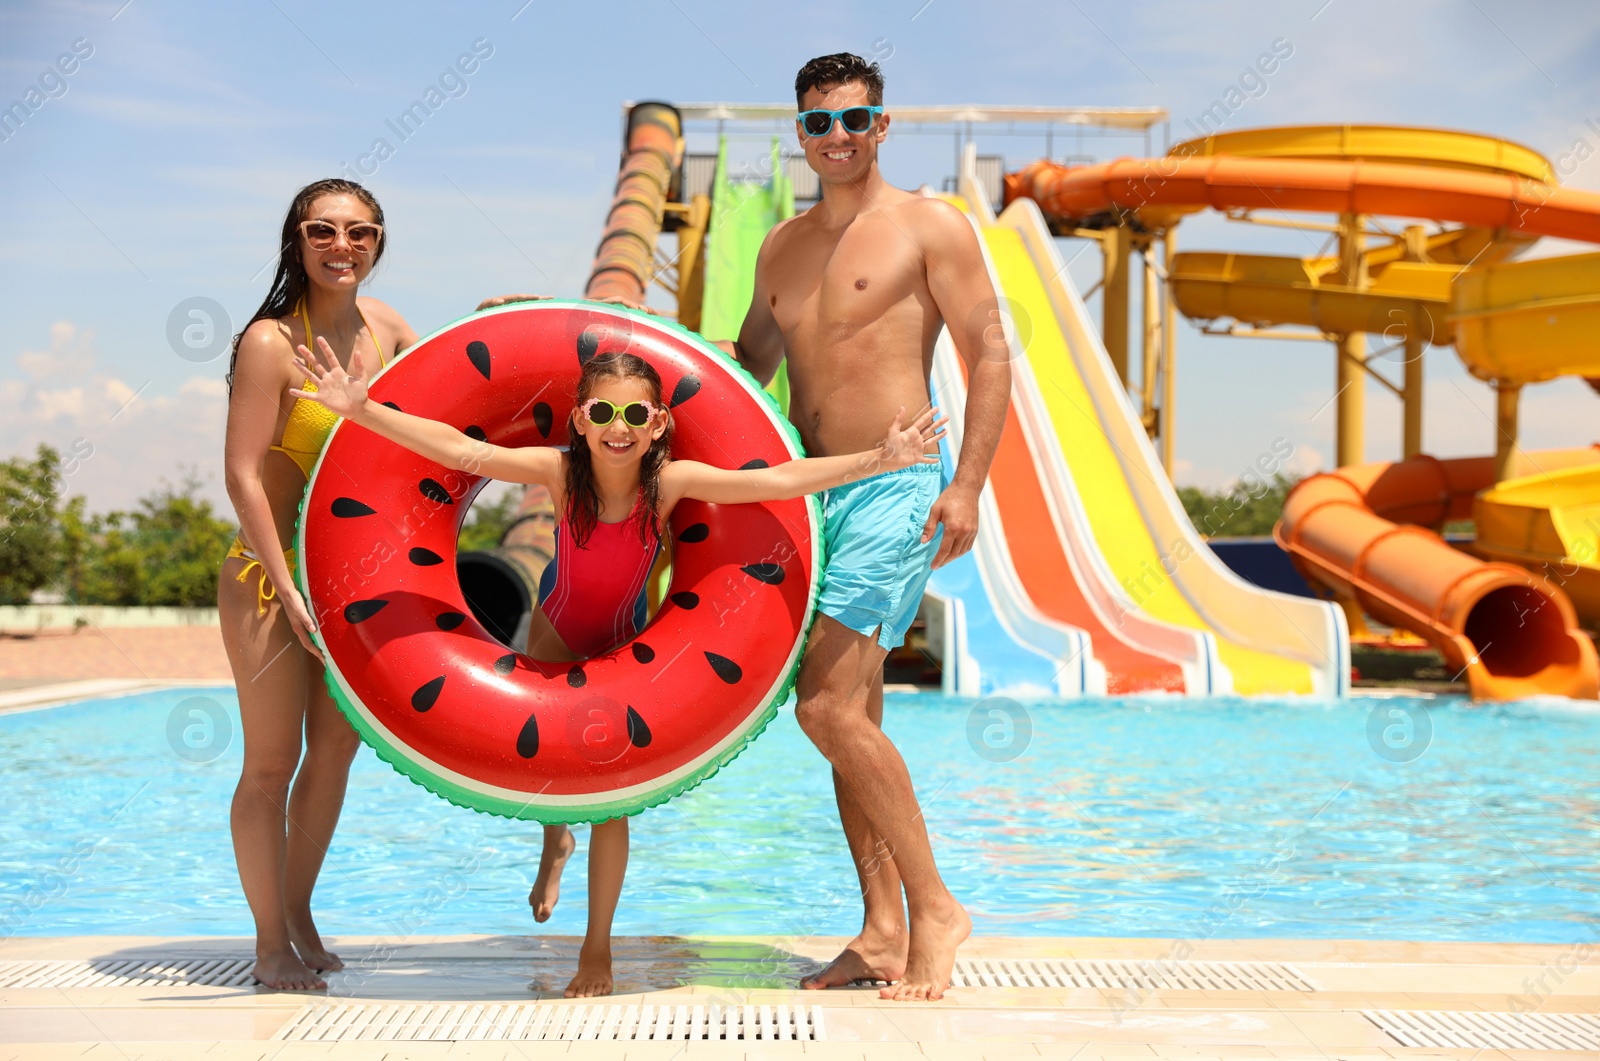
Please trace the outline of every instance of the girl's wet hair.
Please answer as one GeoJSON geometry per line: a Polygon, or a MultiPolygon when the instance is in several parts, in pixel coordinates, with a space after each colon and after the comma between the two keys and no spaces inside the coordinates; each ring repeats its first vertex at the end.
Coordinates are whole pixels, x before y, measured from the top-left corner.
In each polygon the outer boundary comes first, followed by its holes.
{"type": "MultiPolygon", "coordinates": [[[[383,210],[372,193],[358,183],[339,178],[331,178],[314,182],[300,189],[293,198],[282,227],[277,270],[266,298],[246,325],[234,337],[226,381],[230,394],[241,340],[248,328],[259,320],[282,318],[292,313],[310,285],[301,254],[299,224],[306,219],[313,202],[326,195],[350,195],[371,209],[374,223],[384,225],[383,210]]],[[[380,240],[372,258],[374,267],[382,257],[386,244],[386,233],[380,240]]]]}
{"type": "MultiPolygon", "coordinates": [[[[633,354],[611,353],[595,356],[584,364],[579,381],[574,409],[569,418],[568,432],[570,443],[566,474],[566,519],[576,545],[584,545],[598,521],[599,499],[594,480],[590,449],[586,439],[577,430],[577,408],[590,397],[599,382],[606,379],[638,379],[649,387],[652,401],[659,407],[662,403],[662,383],[659,374],[647,361],[633,354]]],[[[673,423],[668,413],[666,430],[652,444],[641,462],[639,498],[629,520],[635,523],[642,542],[649,545],[660,538],[660,475],[669,460],[673,423]]]]}

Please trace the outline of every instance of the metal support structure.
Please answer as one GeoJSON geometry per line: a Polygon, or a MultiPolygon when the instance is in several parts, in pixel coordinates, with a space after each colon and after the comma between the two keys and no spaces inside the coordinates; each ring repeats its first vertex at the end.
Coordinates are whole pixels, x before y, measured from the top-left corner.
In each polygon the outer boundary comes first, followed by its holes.
{"type": "Polygon", "coordinates": [[[1157,270],[1151,258],[1154,237],[1147,237],[1139,242],[1139,268],[1141,279],[1142,348],[1141,353],[1141,411],[1143,423],[1148,436],[1154,439],[1158,433],[1162,410],[1158,408],[1156,400],[1161,343],[1161,322],[1157,270]]]}
{"type": "Polygon", "coordinates": [[[1129,323],[1130,293],[1129,263],[1132,231],[1121,225],[1105,230],[1102,245],[1104,260],[1102,303],[1102,329],[1104,345],[1124,389],[1129,384],[1129,323]]]}
{"type": "Polygon", "coordinates": [[[710,197],[702,194],[693,196],[684,217],[684,224],[677,230],[678,250],[676,261],[678,284],[675,291],[678,322],[691,331],[698,331],[701,323],[705,270],[704,245],[710,217],[710,197]]]}
{"type": "MultiPolygon", "coordinates": [[[[1365,363],[1365,335],[1357,332],[1340,335],[1337,341],[1336,370],[1336,466],[1343,467],[1364,463],[1365,363]]],[[[1363,215],[1351,213],[1340,215],[1339,249],[1341,270],[1348,285],[1358,291],[1367,288],[1367,276],[1363,253],[1365,239],[1363,215]]]]}
{"type": "MultiPolygon", "coordinates": [[[[1402,455],[1407,459],[1420,455],[1423,451],[1424,348],[1426,343],[1421,322],[1414,317],[1406,323],[1403,394],[1403,424],[1402,455]]],[[[1412,225],[1404,230],[1403,241],[1406,261],[1427,262],[1428,236],[1426,226],[1412,225]]]]}
{"type": "Polygon", "coordinates": [[[1173,475],[1176,425],[1175,326],[1176,307],[1170,284],[1174,266],[1176,225],[1163,232],[1163,273],[1169,282],[1162,284],[1161,365],[1162,395],[1160,405],[1160,450],[1163,467],[1170,481],[1173,475]]]}
{"type": "Polygon", "coordinates": [[[1518,437],[1518,420],[1521,385],[1498,381],[1495,386],[1496,396],[1496,419],[1495,482],[1501,482],[1511,477],[1511,468],[1518,437]]]}

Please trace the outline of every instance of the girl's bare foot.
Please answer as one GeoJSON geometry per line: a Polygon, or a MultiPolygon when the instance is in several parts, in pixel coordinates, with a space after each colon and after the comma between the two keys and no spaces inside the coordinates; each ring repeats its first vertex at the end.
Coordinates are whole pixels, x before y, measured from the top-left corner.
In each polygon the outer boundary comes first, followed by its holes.
{"type": "Polygon", "coordinates": [[[564,866],[575,850],[575,841],[569,829],[562,827],[559,838],[554,839],[547,833],[536,879],[530,891],[528,900],[536,922],[543,923],[549,919],[559,898],[560,881],[564,866]]]}
{"type": "Polygon", "coordinates": [[[344,969],[344,963],[336,954],[326,949],[309,914],[288,919],[288,929],[291,942],[300,959],[308,968],[319,972],[338,971],[344,969]]]}
{"type": "Polygon", "coordinates": [[[913,913],[910,924],[911,941],[904,974],[898,983],[880,990],[880,998],[901,1001],[932,1001],[940,999],[949,985],[958,946],[970,935],[971,921],[964,908],[952,897],[948,897],[933,910],[918,916],[913,913]]]}
{"type": "Polygon", "coordinates": [[[800,985],[809,991],[847,985],[859,980],[879,980],[892,983],[902,978],[906,967],[909,937],[905,926],[898,926],[894,931],[882,931],[866,928],[842,950],[840,954],[823,970],[802,980],[800,985]]]}
{"type": "Polygon", "coordinates": [[[582,998],[609,995],[613,989],[611,955],[608,947],[603,950],[592,950],[587,945],[580,951],[578,971],[564,991],[564,996],[568,998],[582,998]]]}
{"type": "Polygon", "coordinates": [[[292,952],[292,951],[269,954],[259,953],[252,974],[258,983],[275,990],[322,990],[327,988],[326,981],[318,976],[292,952]]]}

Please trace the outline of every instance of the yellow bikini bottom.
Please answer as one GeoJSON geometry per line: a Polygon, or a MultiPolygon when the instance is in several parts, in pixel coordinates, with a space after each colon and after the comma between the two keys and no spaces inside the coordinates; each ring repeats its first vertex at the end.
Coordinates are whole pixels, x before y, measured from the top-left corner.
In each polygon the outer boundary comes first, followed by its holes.
{"type": "MultiPolygon", "coordinates": [[[[277,591],[256,554],[245,546],[241,539],[236,536],[225,559],[242,558],[248,561],[238,574],[236,580],[244,583],[253,568],[260,568],[258,586],[258,617],[266,615],[268,602],[276,598],[277,591]]],[[[294,548],[284,550],[285,560],[292,576],[296,570],[296,556],[294,548]]]]}

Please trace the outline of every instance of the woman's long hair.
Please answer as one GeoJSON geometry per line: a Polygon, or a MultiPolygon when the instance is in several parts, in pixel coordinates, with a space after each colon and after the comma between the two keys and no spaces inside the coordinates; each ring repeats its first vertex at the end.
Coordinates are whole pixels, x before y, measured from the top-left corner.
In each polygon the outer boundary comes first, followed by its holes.
{"type": "MultiPolygon", "coordinates": [[[[577,430],[577,408],[590,397],[597,383],[603,379],[636,379],[645,382],[651,391],[651,400],[659,407],[662,403],[662,383],[658,372],[642,358],[628,353],[611,353],[592,357],[582,368],[574,410],[569,418],[568,433],[570,442],[566,474],[566,519],[575,544],[581,546],[587,541],[598,521],[599,503],[588,442],[577,430]]],[[[639,497],[629,519],[636,524],[642,542],[648,546],[660,538],[660,474],[670,459],[672,421],[669,412],[666,430],[652,444],[641,462],[639,497]]]]}
{"type": "MultiPolygon", "coordinates": [[[[349,195],[358,199],[372,211],[374,221],[380,225],[384,222],[383,211],[374,196],[360,184],[339,177],[314,182],[300,189],[293,198],[282,227],[277,269],[268,295],[247,324],[234,337],[226,381],[230,395],[241,339],[252,324],[264,319],[279,319],[292,313],[310,285],[301,254],[299,226],[316,200],[324,195],[349,195]]],[[[381,238],[371,260],[374,267],[382,257],[386,244],[386,235],[381,238]]]]}

